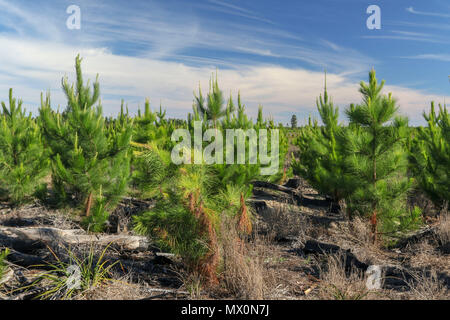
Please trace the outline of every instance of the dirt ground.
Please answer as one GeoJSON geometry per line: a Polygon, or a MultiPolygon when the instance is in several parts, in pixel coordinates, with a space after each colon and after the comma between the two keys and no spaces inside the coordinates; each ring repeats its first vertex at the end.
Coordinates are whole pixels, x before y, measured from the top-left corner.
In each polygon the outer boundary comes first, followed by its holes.
{"type": "MultiPolygon", "coordinates": [[[[293,179],[280,189],[274,185],[255,185],[253,198],[248,202],[253,209],[254,234],[246,242],[245,257],[235,257],[233,252],[229,258],[235,260],[236,268],[218,276],[223,280],[219,286],[209,287],[202,286],[199,277],[186,271],[177,257],[162,253],[150,243],[147,250],[134,251],[112,246],[108,248],[103,259],[111,267],[104,278],[89,289],[74,293],[69,299],[129,300],[144,299],[313,299],[450,299],[450,265],[449,248],[450,220],[447,212],[441,212],[438,218],[430,214],[423,228],[393,248],[387,249],[371,243],[367,221],[357,218],[349,222],[342,212],[300,179],[293,179]],[[371,266],[379,266],[381,282],[378,289],[368,289],[367,282],[370,278],[371,266]]],[[[77,217],[69,211],[48,209],[36,203],[15,210],[4,204],[0,208],[0,227],[28,228],[39,227],[53,227],[61,229],[81,229],[77,217]]],[[[49,280],[36,281],[46,268],[39,266],[24,266],[7,261],[6,279],[0,285],[0,299],[36,299],[56,283],[49,280]]],[[[53,247],[49,245],[34,248],[21,253],[40,258],[47,263],[70,260],[72,256],[87,257],[92,253],[96,258],[101,256],[104,248],[86,245],[53,247]]],[[[132,235],[131,216],[152,206],[151,202],[126,199],[111,217],[108,233],[132,235]]],[[[63,298],[53,294],[52,299],[63,298]]]]}

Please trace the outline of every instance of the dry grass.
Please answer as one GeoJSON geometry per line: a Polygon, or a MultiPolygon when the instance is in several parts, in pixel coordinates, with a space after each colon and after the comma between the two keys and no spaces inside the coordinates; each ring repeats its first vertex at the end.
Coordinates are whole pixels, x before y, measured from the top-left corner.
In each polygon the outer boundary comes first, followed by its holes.
{"type": "Polygon", "coordinates": [[[270,237],[278,239],[289,238],[296,238],[303,243],[308,238],[317,236],[315,233],[313,236],[312,232],[316,232],[318,228],[313,228],[311,222],[307,216],[297,209],[299,208],[288,203],[283,203],[267,201],[268,205],[272,205],[264,212],[263,217],[265,224],[266,232],[270,237]]]}
{"type": "Polygon", "coordinates": [[[359,300],[368,298],[370,292],[366,287],[365,278],[364,274],[360,271],[356,269],[352,269],[348,271],[345,270],[345,260],[343,255],[329,255],[324,257],[326,259],[325,266],[322,266],[319,262],[320,276],[320,283],[318,287],[318,298],[322,300],[359,300]]]}
{"type": "Polygon", "coordinates": [[[179,278],[182,284],[183,284],[181,288],[187,291],[190,299],[193,299],[198,300],[202,298],[204,298],[203,287],[203,281],[204,281],[203,277],[199,274],[195,272],[188,272],[184,270],[182,270],[177,272],[179,278]]]}
{"type": "Polygon", "coordinates": [[[442,244],[445,244],[450,242],[450,214],[447,209],[441,213],[438,226],[437,233],[439,239],[442,244]]]}
{"type": "Polygon", "coordinates": [[[422,273],[413,274],[415,281],[414,283],[410,283],[410,289],[411,289],[409,297],[410,300],[450,300],[450,293],[447,287],[438,278],[436,270],[432,270],[429,275],[422,273]]]}
{"type": "Polygon", "coordinates": [[[130,282],[130,276],[126,276],[119,279],[111,280],[100,285],[92,288],[85,291],[74,299],[81,300],[138,300],[143,299],[149,296],[150,294],[144,290],[142,285],[130,282]]]}
{"type": "Polygon", "coordinates": [[[371,232],[368,221],[365,220],[358,216],[355,216],[350,223],[350,228],[351,236],[364,246],[368,247],[372,247],[372,241],[371,232]]]}
{"type": "Polygon", "coordinates": [[[439,270],[443,272],[450,272],[450,261],[448,255],[441,254],[436,248],[435,246],[428,241],[422,241],[412,245],[408,250],[411,256],[409,260],[412,267],[419,268],[424,268],[428,267],[439,270]]]}
{"type": "Polygon", "coordinates": [[[260,251],[259,247],[256,243],[261,239],[255,239],[251,243],[239,235],[235,227],[234,220],[225,220],[222,224],[220,239],[221,255],[223,259],[221,268],[220,277],[221,283],[229,294],[238,299],[242,299],[259,300],[265,297],[270,280],[269,272],[264,265],[264,253],[260,251]]]}

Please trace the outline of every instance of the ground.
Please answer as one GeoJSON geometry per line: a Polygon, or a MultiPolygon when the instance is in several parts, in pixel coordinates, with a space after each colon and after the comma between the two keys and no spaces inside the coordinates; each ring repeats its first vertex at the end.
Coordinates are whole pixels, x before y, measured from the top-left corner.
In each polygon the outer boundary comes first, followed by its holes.
{"type": "MultiPolygon", "coordinates": [[[[229,265],[219,276],[220,284],[216,286],[202,286],[199,277],[187,271],[176,256],[163,253],[151,243],[143,250],[128,250],[124,247],[112,245],[107,249],[103,261],[112,266],[99,281],[83,290],[75,291],[71,299],[285,299],[449,299],[450,277],[449,237],[450,223],[447,212],[428,216],[422,229],[417,231],[405,240],[388,249],[371,243],[367,220],[357,218],[349,222],[342,211],[300,179],[292,179],[284,187],[261,182],[255,184],[254,195],[248,204],[253,210],[254,232],[244,245],[244,249],[225,249],[229,265]],[[366,269],[372,265],[381,266],[383,280],[381,289],[368,290],[366,269]]],[[[8,267],[0,286],[0,299],[36,299],[56,284],[48,278],[36,282],[44,272],[51,270],[47,263],[70,260],[73,255],[84,258],[92,254],[98,260],[104,248],[100,245],[84,244],[67,246],[51,241],[43,245],[27,248],[12,248],[14,252],[41,259],[45,263],[37,266],[18,259],[6,263],[8,267]]],[[[69,211],[46,208],[38,203],[18,208],[12,208],[5,204],[0,210],[0,228],[51,228],[78,230],[80,235],[84,235],[79,223],[79,218],[69,211]]],[[[107,234],[96,236],[115,235],[132,236],[132,216],[152,206],[152,202],[128,198],[124,200],[111,218],[107,234]]],[[[0,247],[5,245],[5,239],[0,234],[0,247]]],[[[51,298],[56,299],[64,297],[55,293],[51,298]]]]}

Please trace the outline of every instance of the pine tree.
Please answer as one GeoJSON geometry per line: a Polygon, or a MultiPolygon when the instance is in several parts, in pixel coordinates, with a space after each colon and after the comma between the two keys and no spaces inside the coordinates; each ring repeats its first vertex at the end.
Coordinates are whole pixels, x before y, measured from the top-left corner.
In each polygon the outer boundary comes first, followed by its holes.
{"type": "Polygon", "coordinates": [[[150,103],[149,98],[145,100],[144,114],[142,114],[140,109],[138,109],[138,114],[134,121],[133,132],[133,141],[140,143],[148,143],[151,141],[155,140],[156,136],[156,128],[157,114],[153,113],[150,108],[150,103]]]}
{"type": "Polygon", "coordinates": [[[301,153],[299,161],[293,159],[293,166],[294,172],[300,175],[304,178],[315,188],[321,193],[329,197],[336,203],[346,198],[354,189],[354,179],[348,174],[346,166],[346,157],[343,148],[342,141],[338,138],[347,129],[338,123],[339,119],[339,108],[335,107],[327,92],[326,79],[325,84],[324,93],[317,98],[316,103],[317,109],[321,117],[323,126],[319,126],[317,121],[312,122],[310,117],[307,125],[301,130],[296,142],[300,149],[301,153]]]}
{"type": "Polygon", "coordinates": [[[352,106],[345,111],[350,121],[350,130],[346,130],[343,138],[346,150],[349,169],[354,178],[361,184],[350,197],[350,210],[357,211],[362,214],[370,215],[373,235],[375,242],[378,232],[378,221],[381,220],[382,233],[394,234],[415,224],[420,213],[417,209],[410,212],[406,206],[406,196],[412,182],[407,176],[407,152],[405,146],[408,131],[407,119],[397,116],[398,107],[391,94],[387,96],[380,94],[385,82],[378,84],[374,69],[369,72],[369,83],[360,82],[360,92],[363,97],[363,104],[352,106]]]}
{"type": "Polygon", "coordinates": [[[40,115],[42,122],[42,130],[45,140],[51,151],[53,188],[59,200],[66,202],[73,201],[78,205],[82,204],[85,208],[86,221],[88,228],[94,231],[99,231],[104,228],[108,218],[108,212],[114,209],[126,189],[129,178],[130,164],[130,157],[129,148],[132,131],[131,123],[125,117],[121,126],[107,126],[103,117],[100,103],[94,108],[100,94],[98,76],[94,84],[92,93],[89,83],[84,86],[81,68],[81,58],[77,55],[75,64],[76,72],[76,85],[70,85],[67,78],[63,78],[62,87],[68,100],[67,108],[62,114],[52,111],[49,96],[41,101],[40,115]]]}
{"type": "Polygon", "coordinates": [[[293,116],[292,114],[291,121],[291,128],[297,128],[297,118],[295,114],[293,116]]]}
{"type": "Polygon", "coordinates": [[[426,115],[425,111],[423,115],[428,125],[427,127],[419,127],[412,142],[412,148],[410,156],[411,162],[411,167],[419,185],[437,206],[443,207],[445,202],[450,199],[450,181],[449,177],[450,167],[450,118],[446,106],[439,105],[439,114],[436,114],[434,102],[432,103],[430,112],[426,115]]]}
{"type": "Polygon", "coordinates": [[[1,193],[5,195],[9,200],[16,204],[23,202],[33,195],[39,186],[40,180],[45,176],[48,171],[49,163],[47,154],[44,149],[38,125],[31,115],[26,115],[26,111],[22,107],[22,100],[16,100],[13,96],[13,92],[10,88],[9,95],[9,107],[2,101],[2,111],[0,117],[0,171],[1,193]]]}
{"type": "Polygon", "coordinates": [[[211,78],[210,83],[210,89],[206,101],[206,106],[200,87],[199,90],[199,96],[195,95],[195,107],[199,113],[201,117],[206,116],[207,120],[211,122],[214,128],[217,128],[218,121],[225,116],[227,111],[224,107],[224,100],[222,91],[219,88],[217,77],[216,73],[216,79],[211,78]]]}

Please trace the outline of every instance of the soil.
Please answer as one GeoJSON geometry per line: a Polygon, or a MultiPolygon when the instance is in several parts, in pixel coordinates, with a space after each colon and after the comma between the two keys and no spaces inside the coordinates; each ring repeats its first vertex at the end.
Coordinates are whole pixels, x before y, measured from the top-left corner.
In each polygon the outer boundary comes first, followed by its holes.
{"type": "MultiPolygon", "coordinates": [[[[450,259],[448,249],[449,245],[439,238],[439,220],[435,211],[430,214],[435,219],[427,219],[423,228],[404,241],[390,248],[371,244],[367,221],[359,220],[349,222],[338,206],[319,194],[303,180],[296,178],[287,182],[282,192],[269,184],[254,188],[254,196],[249,202],[253,210],[254,233],[248,244],[260,255],[264,270],[266,289],[263,299],[322,299],[337,298],[392,299],[424,299],[429,298],[450,299],[450,259]],[[365,287],[367,267],[373,265],[381,266],[384,276],[381,289],[369,290],[365,287]],[[344,257],[342,267],[344,276],[339,278],[339,269],[332,270],[330,262],[332,257],[344,257]],[[340,281],[346,289],[355,286],[354,292],[339,292],[340,281]]],[[[152,243],[146,251],[134,252],[111,247],[106,252],[104,259],[109,264],[116,263],[111,269],[110,278],[98,286],[72,297],[74,299],[227,299],[239,298],[219,288],[203,288],[193,289],[195,283],[176,256],[162,253],[152,243]]],[[[46,226],[64,229],[80,229],[80,219],[70,211],[50,209],[38,203],[12,209],[6,203],[0,206],[0,225],[17,228],[46,226]]],[[[9,279],[0,286],[0,299],[34,299],[47,289],[45,282],[33,283],[45,269],[41,266],[21,267],[16,264],[8,262],[9,279]]],[[[126,198],[111,216],[107,232],[111,234],[132,234],[132,216],[152,207],[153,202],[126,198]]],[[[41,247],[29,250],[26,254],[40,258],[49,263],[68,260],[70,256],[66,247],[41,247]]],[[[98,258],[104,249],[81,246],[70,250],[82,257],[93,251],[98,258]]]]}

